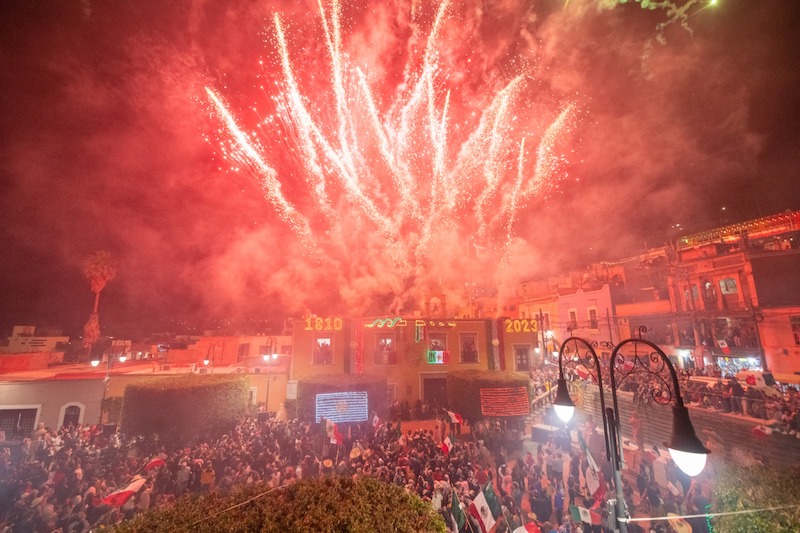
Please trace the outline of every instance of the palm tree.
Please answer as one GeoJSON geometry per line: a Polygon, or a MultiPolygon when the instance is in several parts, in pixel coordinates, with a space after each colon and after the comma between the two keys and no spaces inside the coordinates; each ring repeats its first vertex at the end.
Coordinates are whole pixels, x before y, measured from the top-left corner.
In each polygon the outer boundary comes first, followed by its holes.
{"type": "Polygon", "coordinates": [[[83,274],[90,284],[91,291],[95,293],[95,300],[93,310],[88,321],[84,327],[84,332],[83,343],[85,347],[91,348],[99,338],[100,334],[98,309],[100,293],[109,281],[113,280],[116,275],[117,271],[116,265],[112,258],[110,253],[105,251],[99,251],[90,255],[84,259],[82,267],[83,274]]]}

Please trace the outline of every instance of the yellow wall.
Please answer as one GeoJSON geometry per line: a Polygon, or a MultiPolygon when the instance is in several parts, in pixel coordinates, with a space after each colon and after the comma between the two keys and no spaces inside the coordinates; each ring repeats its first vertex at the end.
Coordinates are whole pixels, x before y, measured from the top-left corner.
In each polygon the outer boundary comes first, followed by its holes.
{"type": "Polygon", "coordinates": [[[487,319],[426,319],[399,317],[385,317],[335,320],[331,317],[314,318],[294,321],[293,360],[291,378],[299,381],[316,376],[355,373],[359,359],[362,365],[361,374],[384,376],[397,401],[407,400],[412,406],[418,399],[424,399],[423,380],[427,377],[445,377],[448,372],[469,369],[488,370],[491,344],[487,335],[487,319]],[[333,359],[330,365],[313,364],[313,351],[317,338],[331,338],[333,359]],[[429,364],[428,353],[433,337],[441,338],[449,355],[449,360],[440,364],[429,364]],[[462,343],[474,338],[478,362],[462,362],[462,343]],[[388,339],[390,348],[385,352],[378,353],[379,339],[388,339]]]}

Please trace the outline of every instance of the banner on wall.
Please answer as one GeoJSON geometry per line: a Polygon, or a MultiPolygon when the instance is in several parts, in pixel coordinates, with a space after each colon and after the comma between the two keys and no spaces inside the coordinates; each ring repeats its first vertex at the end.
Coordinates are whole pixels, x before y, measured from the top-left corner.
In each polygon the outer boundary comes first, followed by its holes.
{"type": "Polygon", "coordinates": [[[515,416],[523,416],[529,414],[530,410],[529,404],[528,391],[527,387],[522,386],[520,387],[509,387],[481,388],[480,393],[481,409],[483,416],[492,417],[515,416]]]}
{"type": "Polygon", "coordinates": [[[316,407],[315,416],[316,422],[320,422],[321,417],[336,423],[347,422],[362,422],[368,420],[368,393],[365,391],[347,391],[345,392],[325,393],[317,394],[316,399],[316,407]]]}

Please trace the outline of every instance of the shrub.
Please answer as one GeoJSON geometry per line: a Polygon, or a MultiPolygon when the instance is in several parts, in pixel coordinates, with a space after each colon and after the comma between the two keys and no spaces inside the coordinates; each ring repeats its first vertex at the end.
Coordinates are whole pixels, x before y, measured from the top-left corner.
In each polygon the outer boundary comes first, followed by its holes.
{"type": "Polygon", "coordinates": [[[201,531],[209,533],[281,533],[289,531],[296,533],[313,532],[372,533],[376,531],[403,533],[446,532],[444,521],[429,504],[398,486],[367,477],[352,479],[348,477],[327,477],[322,479],[303,480],[291,485],[269,490],[262,484],[225,496],[214,495],[203,497],[196,496],[179,499],[173,508],[154,509],[116,527],[114,531],[118,533],[201,531]]]}
{"type": "Polygon", "coordinates": [[[189,375],[173,378],[152,380],[127,386],[124,393],[121,420],[121,429],[125,434],[149,436],[155,432],[165,442],[178,442],[212,432],[223,432],[235,424],[235,419],[245,411],[249,388],[249,379],[245,377],[215,376],[199,376],[189,375]]]}
{"type": "Polygon", "coordinates": [[[712,524],[716,531],[734,533],[787,533],[800,531],[800,507],[796,506],[800,498],[800,467],[783,465],[778,467],[726,465],[718,477],[712,499],[712,508],[714,512],[735,511],[792,506],[788,508],[751,513],[714,517],[712,524]]]}

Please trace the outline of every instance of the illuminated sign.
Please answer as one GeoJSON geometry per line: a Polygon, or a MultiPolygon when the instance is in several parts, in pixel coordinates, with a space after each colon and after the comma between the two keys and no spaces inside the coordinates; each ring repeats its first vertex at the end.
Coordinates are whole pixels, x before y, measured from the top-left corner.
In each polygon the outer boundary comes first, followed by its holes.
{"type": "Polygon", "coordinates": [[[439,320],[429,320],[419,319],[415,321],[415,325],[420,326],[425,326],[433,328],[439,327],[440,328],[444,328],[446,327],[451,328],[456,326],[456,322],[447,322],[439,320]]]}
{"type": "Polygon", "coordinates": [[[341,331],[343,327],[343,319],[340,317],[307,317],[305,320],[305,331],[341,331]]]}
{"type": "Polygon", "coordinates": [[[316,422],[320,422],[321,418],[327,419],[337,423],[344,422],[362,422],[367,420],[368,416],[368,393],[365,391],[348,391],[346,392],[325,393],[317,394],[315,416],[316,422]]]}
{"type": "Polygon", "coordinates": [[[538,324],[536,319],[506,319],[504,323],[506,333],[534,333],[538,332],[538,324]]]}
{"type": "Polygon", "coordinates": [[[379,318],[368,324],[364,324],[365,327],[370,328],[392,328],[396,326],[400,327],[408,325],[407,324],[406,320],[401,317],[397,317],[393,318],[379,318]]]}

